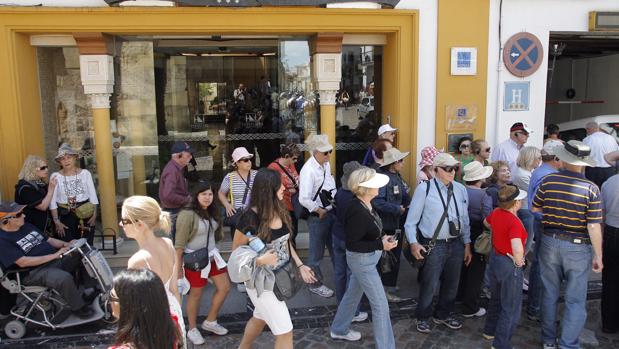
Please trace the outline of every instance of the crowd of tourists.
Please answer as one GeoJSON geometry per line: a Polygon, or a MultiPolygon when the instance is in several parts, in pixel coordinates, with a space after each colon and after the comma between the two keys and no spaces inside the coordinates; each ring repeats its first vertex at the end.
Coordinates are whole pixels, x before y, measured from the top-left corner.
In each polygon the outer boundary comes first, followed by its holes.
{"type": "MultiPolygon", "coordinates": [[[[267,325],[275,339],[275,348],[293,348],[293,325],[287,303],[302,286],[325,299],[335,295],[338,307],[329,330],[331,339],[353,341],[372,335],[378,348],[396,349],[388,303],[401,301],[398,276],[402,260],[417,268],[417,280],[407,280],[406,285],[418,284],[415,330],[428,335],[437,325],[460,331],[467,318],[485,317],[483,336],[492,348],[509,349],[522,310],[523,292],[527,292],[526,317],[540,323],[543,348],[577,349],[587,315],[586,302],[589,272],[602,273],[602,331],[612,333],[619,332],[619,271],[616,263],[619,252],[619,177],[617,173],[619,150],[616,140],[592,123],[586,125],[588,136],[582,141],[561,141],[556,125],[550,125],[542,149],[525,145],[532,131],[520,121],[510,127],[510,138],[492,148],[484,139],[460,138],[453,154],[429,145],[421,149],[417,182],[411,185],[401,175],[410,152],[396,149],[397,128],[384,124],[362,160],[345,163],[342,178],[335,179],[328,159],[334,150],[326,135],[311,134],[303,144],[309,156],[298,172],[297,161],[304,154],[298,144],[282,144],[280,157],[264,168],[255,169],[252,152],[241,146],[232,151],[232,169],[219,184],[202,180],[190,190],[184,171],[193,156],[190,145],[179,141],[171,147],[171,158],[161,173],[158,201],[146,196],[131,196],[123,202],[119,224],[127,237],[135,240],[140,248],[128,261],[127,270],[117,274],[110,297],[113,313],[119,320],[114,348],[169,348],[205,344],[204,331],[223,336],[229,332],[216,319],[233,285],[245,292],[254,309],[238,348],[249,348],[267,325]],[[302,259],[296,251],[299,220],[306,220],[309,232],[308,258],[302,259]],[[210,281],[215,287],[205,321],[197,323],[204,288],[210,281]],[[360,307],[364,295],[371,311],[373,333],[361,334],[353,325],[370,317],[360,307]],[[227,261],[217,247],[225,229],[230,230],[232,252],[227,261]],[[326,249],[333,269],[332,280],[322,269],[326,249]],[[558,300],[564,291],[565,310],[558,314],[558,300]],[[489,298],[486,309],[480,305],[480,294],[489,298]],[[456,314],[455,302],[462,303],[461,312],[456,314]]],[[[26,158],[15,189],[15,202],[0,205],[0,261],[5,269],[11,266],[45,268],[45,272],[32,272],[24,282],[58,288],[78,317],[84,315],[84,302],[77,293],[78,286],[59,265],[49,266],[72,240],[84,237],[92,244],[98,201],[91,174],[78,166],[78,152],[63,143],[55,157],[59,170],[50,176],[48,163],[37,155],[26,158]]],[[[6,314],[7,294],[2,294],[2,314],[6,314]]]]}

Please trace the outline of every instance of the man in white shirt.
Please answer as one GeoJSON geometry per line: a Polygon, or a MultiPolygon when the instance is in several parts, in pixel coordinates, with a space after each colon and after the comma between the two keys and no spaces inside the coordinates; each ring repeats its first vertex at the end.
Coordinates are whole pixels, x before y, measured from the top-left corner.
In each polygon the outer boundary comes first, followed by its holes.
{"type": "Polygon", "coordinates": [[[520,150],[528,140],[531,130],[527,125],[520,122],[517,122],[512,125],[510,129],[510,138],[496,146],[495,150],[492,153],[491,158],[492,162],[501,160],[507,162],[509,165],[511,173],[516,173],[517,166],[516,161],[520,150]]]}
{"type": "Polygon", "coordinates": [[[594,182],[600,188],[606,180],[615,174],[615,169],[605,161],[604,156],[606,154],[619,150],[619,146],[614,137],[600,130],[599,125],[595,122],[590,122],[585,125],[585,128],[588,136],[583,139],[583,142],[591,148],[591,152],[590,156],[596,163],[596,167],[587,167],[585,170],[585,174],[586,178],[594,182]]]}
{"type": "Polygon", "coordinates": [[[335,181],[331,173],[329,161],[329,156],[333,150],[333,146],[329,143],[327,135],[313,135],[309,136],[305,142],[312,154],[301,169],[299,183],[299,202],[311,213],[308,219],[309,235],[309,254],[307,263],[314,271],[320,282],[310,286],[309,291],[326,298],[333,296],[334,292],[322,283],[322,274],[320,268],[320,263],[323,258],[325,246],[329,250],[332,257],[332,247],[331,230],[334,220],[334,215],[329,212],[333,207],[328,198],[335,196],[336,188],[335,181]]]}

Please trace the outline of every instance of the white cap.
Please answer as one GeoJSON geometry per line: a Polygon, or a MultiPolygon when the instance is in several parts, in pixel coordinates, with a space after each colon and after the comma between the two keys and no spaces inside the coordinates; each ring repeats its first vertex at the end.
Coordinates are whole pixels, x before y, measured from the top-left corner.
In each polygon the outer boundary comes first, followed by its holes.
{"type": "Polygon", "coordinates": [[[381,125],[378,130],[377,133],[379,136],[386,132],[395,131],[398,129],[392,127],[392,126],[388,124],[383,124],[385,125],[381,125]]]}
{"type": "Polygon", "coordinates": [[[371,188],[380,188],[384,186],[389,182],[389,178],[387,175],[376,173],[372,178],[359,184],[360,187],[371,188]]]}
{"type": "Polygon", "coordinates": [[[307,146],[309,151],[314,151],[325,152],[333,150],[333,146],[329,143],[328,136],[324,134],[311,134],[306,140],[305,142],[307,146]]]}

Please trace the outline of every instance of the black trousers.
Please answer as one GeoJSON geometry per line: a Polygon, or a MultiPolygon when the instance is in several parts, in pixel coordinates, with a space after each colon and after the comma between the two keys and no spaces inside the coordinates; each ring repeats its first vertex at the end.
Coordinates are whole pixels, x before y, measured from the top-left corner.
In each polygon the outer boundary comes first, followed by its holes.
{"type": "Polygon", "coordinates": [[[602,273],[602,288],[601,307],[602,327],[607,330],[612,331],[619,331],[619,240],[619,228],[607,225],[604,230],[603,241],[603,261],[604,267],[602,273]]]}
{"type": "Polygon", "coordinates": [[[484,256],[475,252],[473,252],[471,263],[467,266],[463,264],[461,272],[457,299],[463,301],[463,314],[471,314],[476,313],[479,309],[479,298],[486,267],[486,260],[484,256]]]}
{"type": "MultiPolygon", "coordinates": [[[[380,269],[379,272],[381,278],[383,286],[388,287],[394,287],[397,285],[397,281],[400,267],[400,260],[402,248],[403,238],[404,237],[400,236],[398,241],[398,245],[394,248],[391,251],[395,258],[395,263],[393,267],[391,272],[387,273],[380,273],[380,269]]],[[[385,230],[385,235],[395,235],[395,230],[385,230]]]]}
{"type": "Polygon", "coordinates": [[[84,227],[80,229],[80,220],[72,211],[67,214],[59,216],[60,221],[69,229],[65,229],[65,233],[64,237],[58,236],[59,239],[68,242],[75,239],[86,238],[88,242],[91,246],[93,245],[94,235],[94,227],[88,225],[87,220],[84,220],[84,227]]]}
{"type": "Polygon", "coordinates": [[[615,167],[585,167],[585,174],[586,178],[590,180],[596,184],[600,188],[605,181],[616,173],[615,167]]]}

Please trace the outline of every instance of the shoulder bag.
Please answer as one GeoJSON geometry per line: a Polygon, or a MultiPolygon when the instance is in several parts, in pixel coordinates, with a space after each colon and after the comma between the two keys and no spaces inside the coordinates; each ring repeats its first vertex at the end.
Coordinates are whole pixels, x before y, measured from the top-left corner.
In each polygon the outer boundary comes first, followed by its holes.
{"type": "Polygon", "coordinates": [[[289,236],[287,241],[288,247],[288,261],[278,268],[273,271],[275,278],[275,282],[273,287],[273,291],[278,300],[283,301],[293,298],[304,285],[304,282],[300,274],[299,270],[296,266],[292,257],[291,249],[290,236],[289,236]]]}
{"type": "Polygon", "coordinates": [[[209,250],[210,234],[212,230],[212,222],[209,218],[209,226],[207,232],[206,247],[195,251],[190,253],[183,253],[183,262],[185,267],[193,271],[200,271],[206,267],[210,263],[209,250]]]}
{"type": "MultiPolygon", "coordinates": [[[[298,199],[298,194],[297,197],[296,205],[294,199],[292,202],[295,214],[295,216],[299,219],[303,219],[305,220],[309,218],[310,214],[309,210],[302,205],[301,204],[298,199]]],[[[311,201],[315,201],[322,189],[326,178],[326,171],[323,167],[323,180],[320,186],[314,195],[311,201]]]]}
{"type": "MultiPolygon", "coordinates": [[[[492,240],[491,231],[485,227],[482,220],[482,232],[475,240],[473,246],[474,251],[479,254],[486,256],[488,256],[492,250],[492,240]]],[[[483,196],[480,205],[483,206],[483,196]]],[[[484,195],[487,195],[484,188],[484,195]]],[[[481,207],[480,208],[481,213],[481,207]]]]}

